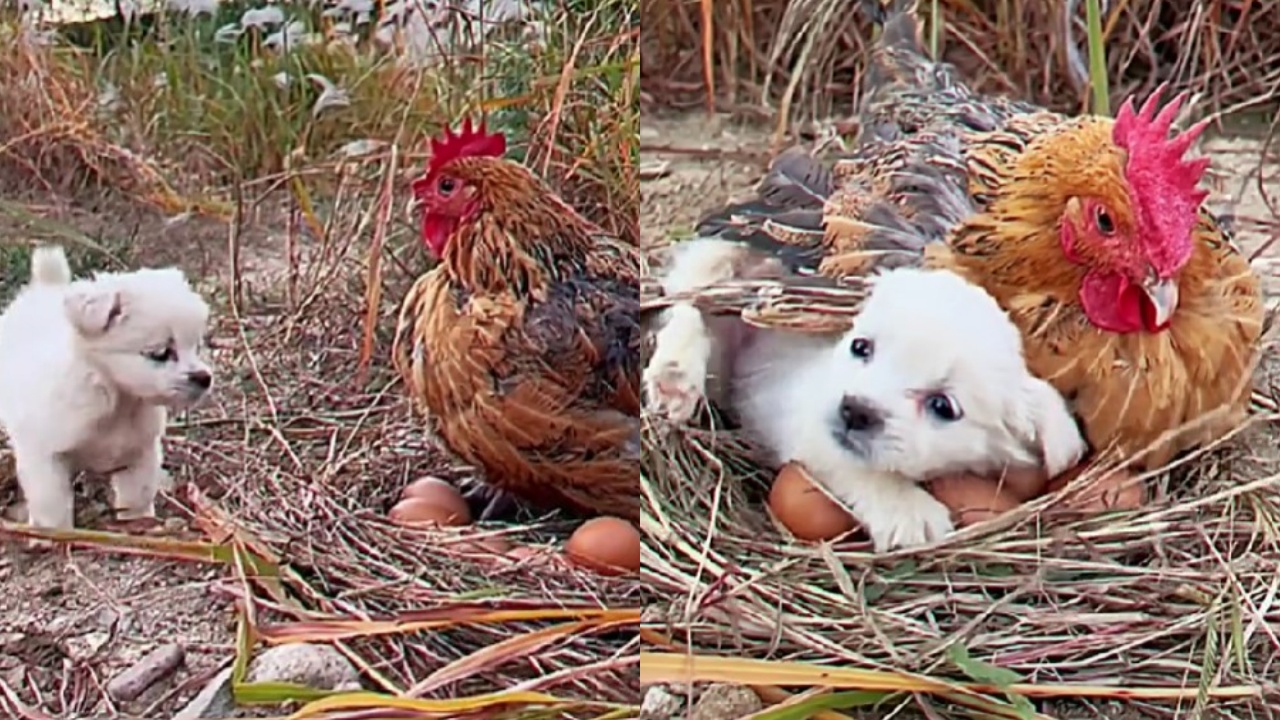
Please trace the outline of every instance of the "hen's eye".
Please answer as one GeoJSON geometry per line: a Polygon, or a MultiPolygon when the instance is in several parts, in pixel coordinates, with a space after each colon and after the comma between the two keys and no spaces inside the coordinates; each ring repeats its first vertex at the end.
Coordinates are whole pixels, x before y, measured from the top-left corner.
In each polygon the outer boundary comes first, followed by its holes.
{"type": "Polygon", "coordinates": [[[446,196],[451,194],[457,189],[457,182],[452,178],[446,177],[441,179],[438,184],[438,189],[441,194],[446,196]]]}
{"type": "Polygon", "coordinates": [[[959,407],[953,399],[943,393],[934,393],[925,398],[924,405],[925,409],[936,418],[945,422],[953,422],[959,420],[963,414],[959,407]]]}
{"type": "Polygon", "coordinates": [[[148,359],[157,363],[165,363],[170,362],[176,359],[176,352],[171,348],[166,348],[161,350],[150,351],[145,354],[148,359]]]}
{"type": "Polygon", "coordinates": [[[1095,212],[1095,221],[1097,229],[1104,235],[1110,235],[1114,233],[1116,229],[1114,222],[1106,209],[1099,205],[1095,212]]]}
{"type": "Polygon", "coordinates": [[[873,353],[874,347],[872,341],[866,338],[859,337],[852,340],[850,347],[850,352],[853,357],[861,359],[869,359],[873,353]]]}

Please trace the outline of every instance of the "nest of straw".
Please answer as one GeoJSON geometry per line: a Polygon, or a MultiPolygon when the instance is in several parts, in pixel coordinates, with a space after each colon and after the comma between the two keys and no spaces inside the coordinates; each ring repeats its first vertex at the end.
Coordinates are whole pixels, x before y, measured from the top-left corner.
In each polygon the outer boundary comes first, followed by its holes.
{"type": "MultiPolygon", "coordinates": [[[[671,0],[642,0],[644,66],[642,84],[646,98],[667,107],[700,107],[712,96],[726,109],[770,106],[785,118],[794,112],[821,118],[854,107],[871,32],[864,17],[845,0],[751,0],[739,3],[690,3],[671,0]]],[[[1135,91],[1144,94],[1166,80],[1178,89],[1205,90],[1214,112],[1272,102],[1280,85],[1280,0],[1213,0],[1201,3],[1170,3],[1162,0],[1105,3],[1103,22],[1113,103],[1135,91]]],[[[1084,2],[1077,0],[1038,2],[919,0],[921,15],[931,27],[934,6],[943,24],[938,46],[943,58],[956,64],[979,91],[1012,94],[1061,111],[1081,110],[1088,94],[1084,2]]]]}
{"type": "MultiPolygon", "coordinates": [[[[748,439],[729,426],[672,427],[655,418],[646,425],[643,479],[651,541],[644,549],[644,581],[668,603],[647,617],[671,642],[708,654],[781,659],[900,670],[954,680],[966,679],[952,655],[960,647],[971,657],[1017,674],[1023,683],[1090,685],[1093,699],[1124,698],[1164,717],[1209,703],[1219,712],[1243,703],[1256,710],[1274,706],[1277,638],[1280,517],[1271,422],[1276,417],[1275,356],[1269,350],[1259,371],[1251,418],[1216,443],[1143,477],[1155,499],[1140,510],[1083,517],[1056,510],[1071,486],[990,521],[966,528],[933,548],[876,555],[860,540],[817,545],[797,542],[771,517],[764,499],[774,474],[748,439]],[[1163,702],[1134,699],[1132,688],[1156,688],[1163,702]]],[[[837,332],[845,328],[867,292],[863,283],[854,278],[840,285],[792,288],[771,282],[730,282],[687,295],[663,297],[654,285],[645,286],[644,307],[653,312],[675,300],[692,301],[708,313],[738,314],[754,323],[773,325],[784,316],[796,332],[837,332]]]]}

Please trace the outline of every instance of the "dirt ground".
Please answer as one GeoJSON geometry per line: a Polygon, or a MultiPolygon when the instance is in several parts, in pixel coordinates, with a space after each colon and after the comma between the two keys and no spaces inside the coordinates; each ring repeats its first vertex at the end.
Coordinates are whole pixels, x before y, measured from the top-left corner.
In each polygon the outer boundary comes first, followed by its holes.
{"type": "MultiPolygon", "coordinates": [[[[0,542],[0,680],[31,708],[61,718],[116,716],[146,718],[169,717],[233,660],[234,652],[233,588],[224,567],[103,553],[86,549],[48,551],[30,550],[16,542],[0,542]],[[185,648],[185,666],[136,700],[111,706],[104,699],[104,684],[149,652],[171,642],[185,648]]],[[[200,217],[178,222],[147,207],[108,198],[57,201],[30,198],[9,201],[28,213],[95,238],[132,239],[129,254],[134,265],[179,265],[217,309],[228,294],[228,230],[225,222],[200,217]]],[[[243,232],[245,296],[278,295],[278,274],[284,262],[281,207],[265,202],[243,232]]],[[[166,465],[179,485],[192,480],[206,492],[221,493],[227,490],[201,475],[199,463],[190,462],[202,449],[178,438],[166,445],[166,465]]],[[[77,526],[105,530],[107,507],[106,484],[93,480],[77,483],[77,526]]],[[[157,504],[167,537],[204,541],[183,505],[171,496],[157,504]]],[[[209,352],[215,369],[242,366],[223,310],[222,329],[214,331],[209,352]]],[[[12,213],[0,212],[0,237],[56,241],[46,226],[34,226],[12,213]]],[[[16,497],[12,456],[7,447],[0,454],[0,505],[7,506],[16,497]]],[[[224,414],[218,405],[238,393],[223,393],[204,414],[224,414]]],[[[238,370],[218,374],[218,383],[234,385],[238,370]]],[[[173,421],[182,424],[191,418],[179,414],[173,421]]],[[[9,277],[7,283],[22,283],[26,279],[9,277]]]]}

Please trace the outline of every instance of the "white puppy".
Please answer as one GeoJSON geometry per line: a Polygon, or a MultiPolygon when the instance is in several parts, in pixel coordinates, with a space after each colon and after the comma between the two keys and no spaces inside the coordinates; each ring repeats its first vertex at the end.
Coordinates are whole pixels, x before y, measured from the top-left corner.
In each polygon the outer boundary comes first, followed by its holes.
{"type": "MultiPolygon", "coordinates": [[[[1005,469],[1040,467],[1053,476],[1074,465],[1086,447],[1065,402],[1052,386],[1027,372],[1019,332],[988,293],[948,271],[899,269],[875,276],[872,291],[850,331],[838,339],[750,329],[741,324],[725,333],[722,318],[706,320],[687,304],[670,308],[644,375],[650,408],[682,422],[708,391],[707,368],[727,373],[728,400],[748,431],[774,455],[777,462],[799,461],[830,494],[846,506],[870,534],[877,551],[921,545],[938,539],[954,529],[948,509],[917,484],[933,477],[963,471],[993,475],[1005,469]]],[[[732,276],[745,263],[746,249],[724,241],[699,239],[675,254],[668,291],[684,290],[732,276]]]]}
{"type": "Polygon", "coordinates": [[[189,407],[204,397],[212,383],[212,373],[199,354],[208,319],[208,307],[176,268],[146,269],[128,273],[99,273],[92,279],[74,281],[62,247],[48,246],[33,250],[31,279],[0,317],[0,419],[13,449],[29,522],[36,527],[66,529],[73,527],[72,479],[79,470],[111,474],[117,518],[125,520],[154,517],[154,496],[169,480],[162,468],[161,438],[166,422],[166,408],[189,407]]]}

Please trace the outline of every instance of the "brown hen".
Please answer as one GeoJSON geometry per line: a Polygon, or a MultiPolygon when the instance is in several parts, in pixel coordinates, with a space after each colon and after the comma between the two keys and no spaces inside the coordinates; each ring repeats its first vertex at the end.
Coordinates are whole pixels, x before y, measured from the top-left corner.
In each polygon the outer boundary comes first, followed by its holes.
{"type": "Polygon", "coordinates": [[[885,26],[871,58],[855,146],[829,169],[795,148],[777,158],[759,189],[759,199],[718,212],[703,221],[699,234],[743,242],[788,262],[793,271],[837,278],[864,274],[880,267],[919,263],[953,269],[990,292],[1023,331],[1029,367],[1070,399],[1094,453],[1115,452],[1143,467],[1159,466],[1181,451],[1223,434],[1245,411],[1264,318],[1260,282],[1216,218],[1202,204],[1208,193],[1197,187],[1209,161],[1182,157],[1204,126],[1168,136],[1182,97],[1158,111],[1154,95],[1139,111],[1128,101],[1115,119],[1096,116],[1067,117],[1028,104],[974,95],[951,66],[931,61],[924,52],[911,1],[872,9],[885,26]]]}
{"type": "Polygon", "coordinates": [[[487,485],[542,507],[565,507],[578,512],[610,514],[638,521],[639,401],[638,250],[612,238],[572,209],[522,165],[503,158],[506,139],[465,122],[459,133],[434,140],[426,174],[413,183],[413,193],[422,210],[422,237],[440,263],[417,281],[403,302],[393,352],[396,366],[434,433],[450,451],[482,471],[487,485]]]}

